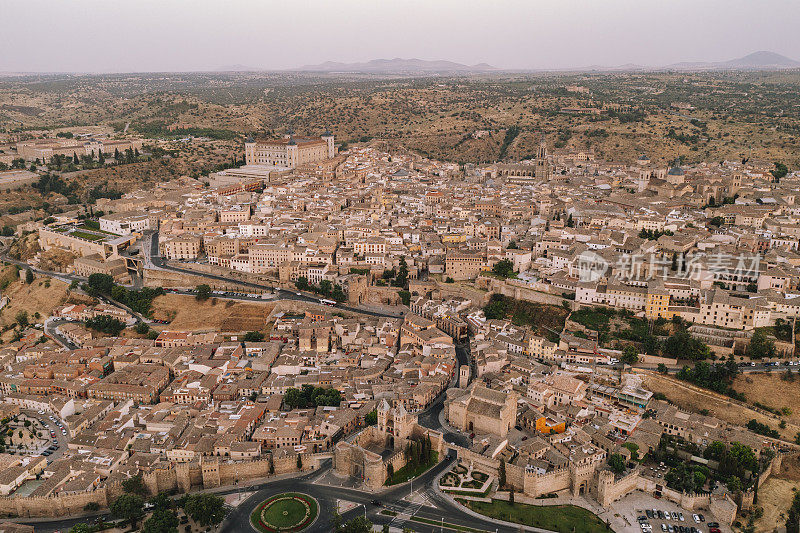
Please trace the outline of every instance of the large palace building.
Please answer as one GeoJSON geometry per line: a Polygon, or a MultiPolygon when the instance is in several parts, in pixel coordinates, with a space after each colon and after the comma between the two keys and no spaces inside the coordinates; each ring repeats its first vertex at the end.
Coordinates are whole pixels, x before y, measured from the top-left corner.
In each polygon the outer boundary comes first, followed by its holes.
{"type": "Polygon", "coordinates": [[[290,169],[294,169],[301,165],[331,159],[336,156],[336,151],[333,134],[327,131],[319,137],[307,136],[294,136],[291,132],[279,139],[249,139],[245,144],[245,156],[247,165],[256,165],[290,169]]]}

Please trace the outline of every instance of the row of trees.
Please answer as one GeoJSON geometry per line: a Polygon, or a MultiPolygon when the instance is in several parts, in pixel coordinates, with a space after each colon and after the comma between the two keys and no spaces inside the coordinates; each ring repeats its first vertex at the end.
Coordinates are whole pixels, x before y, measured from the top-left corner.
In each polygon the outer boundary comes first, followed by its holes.
{"type": "MultiPolygon", "coordinates": [[[[146,501],[152,505],[152,514],[144,523],[141,531],[148,533],[177,533],[178,522],[177,509],[182,508],[187,516],[203,527],[212,527],[221,523],[226,514],[226,509],[222,498],[213,494],[204,493],[185,495],[178,499],[171,499],[167,493],[161,492],[147,500],[148,491],[140,475],[123,480],[122,486],[124,493],[110,505],[111,516],[128,524],[136,531],[139,522],[146,515],[145,506],[146,501]]],[[[78,523],[70,529],[70,533],[91,533],[97,529],[85,523],[78,523]]],[[[86,511],[96,511],[100,507],[95,503],[91,503],[86,506],[86,511]]]]}
{"type": "Polygon", "coordinates": [[[719,363],[711,364],[705,361],[698,361],[693,367],[685,366],[677,373],[678,378],[732,397],[741,397],[738,393],[731,388],[732,381],[738,373],[738,369],[731,353],[725,363],[719,363]]]}
{"type": "Polygon", "coordinates": [[[308,279],[304,276],[300,276],[295,283],[297,289],[302,291],[303,290],[310,291],[339,302],[346,301],[347,297],[342,287],[338,284],[334,284],[329,280],[322,280],[318,286],[309,283],[308,279]]]}

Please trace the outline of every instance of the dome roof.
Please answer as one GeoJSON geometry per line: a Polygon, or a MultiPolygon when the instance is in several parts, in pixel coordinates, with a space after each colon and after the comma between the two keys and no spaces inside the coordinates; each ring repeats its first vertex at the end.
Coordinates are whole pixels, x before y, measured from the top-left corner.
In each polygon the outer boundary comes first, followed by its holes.
{"type": "Polygon", "coordinates": [[[684,175],[684,174],[683,170],[679,167],[677,166],[673,166],[668,172],[669,175],[678,176],[684,175]]]}

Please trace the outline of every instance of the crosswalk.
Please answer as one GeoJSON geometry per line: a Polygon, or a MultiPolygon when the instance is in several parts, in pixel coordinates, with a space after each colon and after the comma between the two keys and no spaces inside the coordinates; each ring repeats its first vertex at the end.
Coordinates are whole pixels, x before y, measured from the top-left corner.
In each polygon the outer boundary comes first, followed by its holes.
{"type": "Polygon", "coordinates": [[[418,512],[423,506],[430,505],[430,499],[427,491],[425,492],[417,492],[412,495],[409,502],[403,507],[399,509],[390,524],[390,528],[394,527],[402,529],[406,522],[418,512]]]}

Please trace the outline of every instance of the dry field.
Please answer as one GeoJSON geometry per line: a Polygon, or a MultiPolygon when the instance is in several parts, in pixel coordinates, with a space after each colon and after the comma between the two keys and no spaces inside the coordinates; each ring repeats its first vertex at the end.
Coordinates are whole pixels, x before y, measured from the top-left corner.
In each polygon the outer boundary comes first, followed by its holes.
{"type": "Polygon", "coordinates": [[[768,407],[775,409],[789,408],[792,413],[784,417],[788,423],[800,424],[800,374],[795,373],[791,381],[785,379],[785,375],[776,373],[760,374],[744,374],[737,377],[734,383],[735,390],[744,393],[749,403],[757,402],[768,407]]]}
{"type": "Polygon", "coordinates": [[[213,298],[201,302],[190,296],[167,294],[156,298],[153,302],[153,318],[172,321],[166,328],[174,330],[201,331],[199,330],[230,332],[253,331],[265,331],[265,320],[274,307],[273,303],[245,303],[213,298]]]}
{"type": "MultiPolygon", "coordinates": [[[[16,314],[22,311],[28,312],[30,323],[43,322],[45,318],[51,314],[54,308],[64,304],[69,297],[68,285],[60,281],[39,276],[31,285],[21,284],[18,280],[14,280],[15,276],[13,267],[5,267],[0,274],[0,281],[9,280],[9,285],[3,292],[3,296],[8,296],[10,301],[0,314],[0,326],[4,326],[14,322],[16,314]],[[40,313],[40,318],[35,318],[34,313],[40,313]]],[[[4,336],[3,341],[8,340],[12,334],[9,330],[4,336]]]]}
{"type": "Polygon", "coordinates": [[[786,513],[796,490],[800,489],[800,458],[795,457],[784,459],[781,474],[771,476],[761,487],[758,494],[759,504],[765,510],[762,518],[755,522],[755,531],[762,532],[785,531],[784,525],[786,518],[786,513]]]}
{"type": "Polygon", "coordinates": [[[644,387],[656,393],[663,393],[670,402],[682,409],[692,412],[699,412],[704,409],[708,410],[709,414],[729,423],[744,426],[749,420],[754,419],[780,431],[782,438],[793,441],[800,428],[795,424],[791,422],[783,429],[779,429],[777,420],[745,406],[740,405],[721,395],[698,388],[692,385],[674,378],[653,373],[646,373],[644,380],[644,387]]]}

